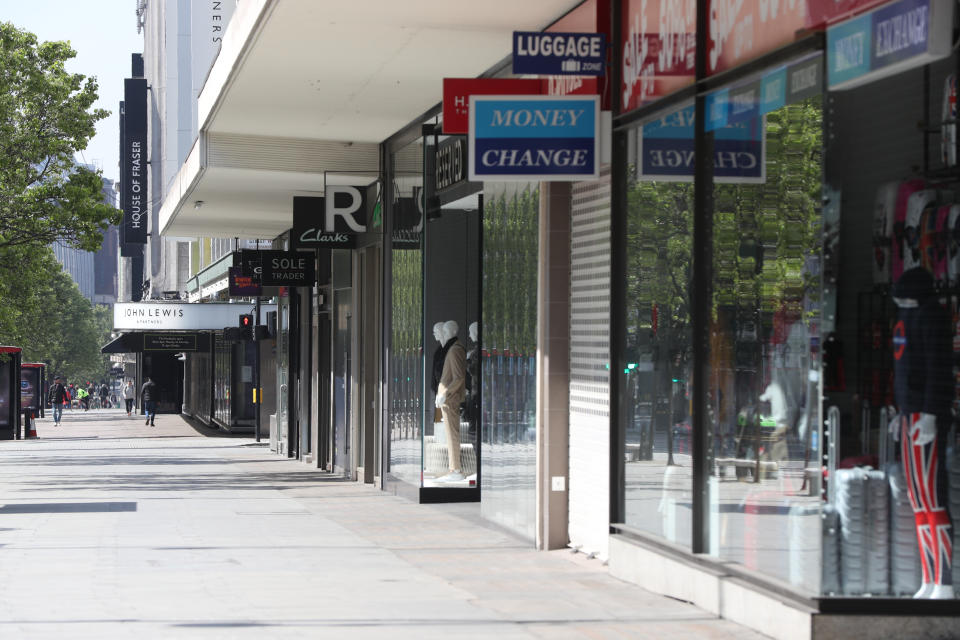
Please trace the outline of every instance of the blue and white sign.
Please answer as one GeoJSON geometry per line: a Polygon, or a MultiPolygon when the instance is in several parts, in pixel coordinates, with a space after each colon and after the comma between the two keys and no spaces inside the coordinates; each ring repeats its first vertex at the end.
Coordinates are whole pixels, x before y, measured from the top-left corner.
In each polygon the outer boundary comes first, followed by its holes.
{"type": "Polygon", "coordinates": [[[469,162],[469,180],[576,181],[599,177],[598,141],[599,127],[599,96],[487,96],[475,95],[470,97],[468,147],[472,156],[469,162]]]}
{"type": "Polygon", "coordinates": [[[706,96],[706,131],[717,131],[737,124],[749,122],[788,104],[792,104],[822,93],[822,55],[818,53],[795,62],[769,71],[760,78],[743,84],[714,91],[706,96]]]}
{"type": "Polygon", "coordinates": [[[606,35],[601,33],[513,32],[513,74],[602,76],[605,72],[606,42],[606,35]]]}
{"type": "MultiPolygon", "coordinates": [[[[690,106],[647,123],[643,127],[638,150],[638,179],[671,182],[692,182],[694,177],[694,130],[695,120],[694,107],[690,106]]],[[[739,123],[729,123],[714,130],[714,181],[718,183],[761,183],[765,181],[765,133],[763,117],[756,117],[739,123]]],[[[718,107],[715,116],[721,117],[719,105],[728,105],[729,93],[725,93],[714,102],[718,107]]]]}
{"type": "Polygon", "coordinates": [[[828,82],[831,90],[847,89],[890,76],[905,70],[927,64],[951,54],[954,0],[899,0],[857,17],[831,27],[827,30],[828,82]]]}

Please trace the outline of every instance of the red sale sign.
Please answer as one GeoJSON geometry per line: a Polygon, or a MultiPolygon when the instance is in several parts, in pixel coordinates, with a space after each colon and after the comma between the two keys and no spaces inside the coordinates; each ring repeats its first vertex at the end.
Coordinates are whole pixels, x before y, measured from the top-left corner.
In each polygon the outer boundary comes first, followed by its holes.
{"type": "Polygon", "coordinates": [[[694,82],[695,65],[696,0],[626,0],[623,4],[623,21],[622,32],[623,48],[621,58],[622,78],[620,90],[621,109],[625,111],[633,109],[674,92],[694,82]]]}

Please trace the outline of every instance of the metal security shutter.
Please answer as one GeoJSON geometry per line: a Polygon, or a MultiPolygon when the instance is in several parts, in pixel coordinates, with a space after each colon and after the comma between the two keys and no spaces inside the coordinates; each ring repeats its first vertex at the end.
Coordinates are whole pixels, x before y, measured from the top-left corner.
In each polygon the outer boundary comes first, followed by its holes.
{"type": "Polygon", "coordinates": [[[572,546],[606,560],[608,549],[609,508],[609,301],[610,257],[610,186],[609,171],[605,170],[598,181],[576,183],[572,189],[571,254],[569,436],[569,535],[572,546]]]}

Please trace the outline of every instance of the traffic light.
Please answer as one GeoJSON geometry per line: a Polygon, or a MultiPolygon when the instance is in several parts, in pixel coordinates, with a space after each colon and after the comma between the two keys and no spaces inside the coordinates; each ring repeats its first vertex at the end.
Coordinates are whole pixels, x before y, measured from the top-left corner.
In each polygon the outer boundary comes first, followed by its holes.
{"type": "Polygon", "coordinates": [[[253,314],[241,314],[239,318],[240,340],[253,340],[253,314]]]}

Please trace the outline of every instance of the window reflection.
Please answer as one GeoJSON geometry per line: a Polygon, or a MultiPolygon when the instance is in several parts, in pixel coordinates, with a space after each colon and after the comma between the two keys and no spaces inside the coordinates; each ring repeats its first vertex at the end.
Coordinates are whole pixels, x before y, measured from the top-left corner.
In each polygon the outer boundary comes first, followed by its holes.
{"type": "Polygon", "coordinates": [[[691,491],[692,485],[690,399],[690,368],[692,364],[689,289],[691,266],[693,184],[680,182],[641,181],[633,178],[628,190],[627,255],[627,367],[625,372],[629,407],[626,429],[626,487],[625,520],[627,524],[689,547],[691,536],[691,491]]]}
{"type": "Polygon", "coordinates": [[[713,437],[714,473],[711,479],[711,553],[818,592],[819,588],[821,513],[818,472],[821,196],[822,173],[821,150],[822,110],[819,96],[778,109],[752,123],[765,125],[765,178],[756,184],[714,184],[714,293],[711,307],[709,387],[705,391],[713,437]]]}

